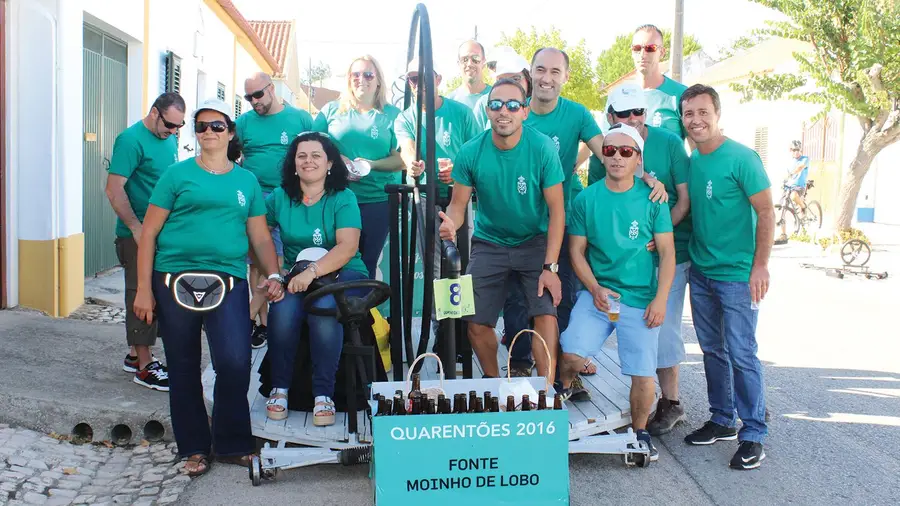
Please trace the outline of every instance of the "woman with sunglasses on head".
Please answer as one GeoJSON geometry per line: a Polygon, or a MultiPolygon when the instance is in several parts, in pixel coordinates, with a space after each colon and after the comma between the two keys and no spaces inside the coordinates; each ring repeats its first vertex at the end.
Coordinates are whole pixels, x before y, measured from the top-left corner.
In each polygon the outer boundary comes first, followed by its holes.
{"type": "Polygon", "coordinates": [[[335,141],[346,163],[350,163],[349,188],[356,194],[362,218],[362,229],[359,243],[361,255],[371,278],[375,278],[376,264],[386,242],[389,229],[388,195],[383,191],[386,184],[400,184],[403,164],[399,154],[393,124],[400,110],[387,102],[384,75],[375,59],[367,54],[353,61],[348,71],[347,88],[338,100],[330,102],[320,111],[313,124],[313,130],[326,133],[335,141]],[[370,166],[372,171],[360,173],[359,166],[370,166]]]}
{"type": "MultiPolygon", "coordinates": [[[[343,343],[343,327],[335,317],[307,314],[304,309],[304,298],[317,288],[318,278],[336,275],[339,282],[354,281],[368,278],[368,271],[358,251],[361,222],[356,196],[348,188],[348,172],[337,148],[324,134],[307,131],[292,141],[283,164],[281,186],[275,189],[266,200],[268,226],[280,226],[285,250],[284,270],[291,271],[285,299],[271,305],[269,317],[268,355],[271,361],[272,390],[267,405],[267,416],[274,420],[284,420],[288,415],[288,389],[292,382],[294,359],[304,319],[309,326],[310,351],[312,360],[312,389],[314,398],[313,421],[314,426],[333,425],[335,420],[334,385],[343,343]],[[299,253],[308,248],[322,248],[328,251],[300,272],[291,269],[299,253]]],[[[336,308],[335,296],[327,295],[314,302],[316,308],[336,308]]],[[[367,289],[346,291],[347,296],[364,296],[367,289]]]]}
{"type": "Polygon", "coordinates": [[[138,251],[138,285],[134,308],[137,317],[149,323],[158,315],[169,370],[171,418],[179,455],[186,457],[185,472],[193,477],[208,471],[212,451],[220,462],[246,466],[254,448],[247,397],[250,375],[249,291],[245,261],[249,243],[269,277],[265,282],[268,298],[277,302],[283,295],[282,280],[273,243],[265,218],[266,212],[259,183],[253,174],[228,160],[228,146],[234,135],[234,124],[230,116],[231,107],[221,100],[209,99],[194,112],[195,132],[201,148],[198,156],[173,165],[160,179],[151,196],[138,251]],[[211,431],[203,398],[201,380],[201,329],[204,325],[217,376],[215,387],[211,431]]]}

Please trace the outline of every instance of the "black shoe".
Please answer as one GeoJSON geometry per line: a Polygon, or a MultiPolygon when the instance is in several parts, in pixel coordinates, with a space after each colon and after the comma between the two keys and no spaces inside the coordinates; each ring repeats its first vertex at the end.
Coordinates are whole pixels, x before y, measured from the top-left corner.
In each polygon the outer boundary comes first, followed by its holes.
{"type": "Polygon", "coordinates": [[[686,420],[685,411],[678,401],[671,401],[661,397],[658,402],[655,414],[648,424],[647,428],[649,433],[654,436],[659,436],[670,432],[678,423],[686,420]]]}
{"type": "Polygon", "coordinates": [[[267,325],[255,325],[252,333],[251,344],[253,349],[257,349],[261,348],[265,346],[267,341],[267,325]]]}
{"type": "Polygon", "coordinates": [[[762,444],[756,442],[746,441],[742,441],[738,449],[731,460],[730,465],[731,469],[746,470],[757,469],[766,456],[762,444]]]}
{"type": "Polygon", "coordinates": [[[150,389],[165,392],[169,392],[169,381],[166,367],[161,364],[157,361],[153,361],[145,368],[136,372],[134,376],[133,382],[150,389]]]}
{"type": "Polygon", "coordinates": [[[707,421],[702,428],[696,430],[685,437],[685,442],[692,445],[711,445],[718,441],[728,441],[737,439],[737,428],[729,428],[710,421],[707,421]]]}
{"type": "Polygon", "coordinates": [[[653,445],[651,436],[649,432],[643,429],[637,431],[636,436],[639,441],[646,443],[649,448],[649,458],[651,462],[658,461],[659,455],[658,451],[654,445],[653,445]]]}

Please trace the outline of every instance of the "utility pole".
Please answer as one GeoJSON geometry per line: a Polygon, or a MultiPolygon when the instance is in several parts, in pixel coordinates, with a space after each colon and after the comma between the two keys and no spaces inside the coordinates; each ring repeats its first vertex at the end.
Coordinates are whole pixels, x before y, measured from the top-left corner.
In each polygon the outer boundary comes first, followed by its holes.
{"type": "Polygon", "coordinates": [[[310,55],[308,66],[308,74],[307,91],[308,113],[312,114],[311,113],[311,106],[313,98],[312,79],[312,68],[311,57],[310,55]]]}
{"type": "Polygon", "coordinates": [[[478,30],[477,25],[475,25],[474,34],[474,40],[478,41],[478,30]]]}
{"type": "Polygon", "coordinates": [[[670,51],[671,55],[671,78],[680,83],[682,78],[683,56],[683,36],[684,14],[684,0],[675,0],[675,18],[671,40],[671,47],[670,51]]]}

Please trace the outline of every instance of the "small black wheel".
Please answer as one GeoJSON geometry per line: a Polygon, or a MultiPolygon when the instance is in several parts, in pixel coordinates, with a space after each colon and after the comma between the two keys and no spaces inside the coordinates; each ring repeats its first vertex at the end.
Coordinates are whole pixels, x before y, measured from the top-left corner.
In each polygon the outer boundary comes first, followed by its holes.
{"type": "Polygon", "coordinates": [[[649,467],[651,461],[648,454],[640,453],[635,453],[634,456],[635,464],[639,467],[644,468],[649,467]]]}
{"type": "Polygon", "coordinates": [[[262,473],[261,468],[261,462],[259,456],[253,455],[250,460],[249,465],[249,472],[251,481],[253,486],[259,486],[261,483],[261,477],[262,473]]]}
{"type": "Polygon", "coordinates": [[[843,263],[848,266],[852,266],[861,267],[866,265],[870,259],[871,255],[871,249],[868,243],[859,239],[851,239],[842,246],[840,253],[843,263]]]}

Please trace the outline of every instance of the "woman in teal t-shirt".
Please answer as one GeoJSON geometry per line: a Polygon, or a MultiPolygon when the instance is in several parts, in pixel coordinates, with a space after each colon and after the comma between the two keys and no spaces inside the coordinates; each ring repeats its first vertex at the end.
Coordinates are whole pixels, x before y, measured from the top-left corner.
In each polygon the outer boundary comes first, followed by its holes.
{"type": "Polygon", "coordinates": [[[400,184],[403,164],[397,149],[397,142],[394,132],[394,121],[401,111],[387,102],[384,74],[375,59],[368,55],[355,59],[349,68],[347,87],[339,99],[326,104],[315,119],[313,129],[320,132],[328,133],[335,141],[346,162],[351,160],[368,162],[372,169],[368,174],[359,179],[351,173],[349,187],[357,197],[362,218],[362,229],[360,239],[360,251],[370,277],[374,279],[377,261],[384,247],[389,231],[389,216],[388,196],[383,189],[386,184],[400,184]]]}
{"type": "MultiPolygon", "coordinates": [[[[354,281],[367,278],[367,270],[358,251],[361,223],[360,212],[356,196],[348,188],[348,171],[335,144],[321,133],[309,132],[295,138],[288,149],[283,166],[281,185],[266,198],[267,220],[270,227],[280,227],[285,256],[284,270],[289,270],[302,250],[309,248],[322,248],[329,251],[290,280],[284,299],[271,305],[269,315],[268,340],[272,387],[267,406],[267,417],[281,421],[288,416],[288,389],[292,381],[296,351],[303,322],[308,322],[312,368],[312,390],[315,401],[313,423],[317,426],[333,425],[335,420],[334,385],[343,344],[343,326],[333,317],[308,314],[304,311],[304,300],[314,281],[321,276],[337,272],[339,282],[354,281]]],[[[329,295],[318,299],[314,306],[321,308],[335,308],[335,296],[329,295]]],[[[348,296],[363,296],[368,290],[347,290],[348,296]]]]}
{"type": "Polygon", "coordinates": [[[193,476],[205,473],[209,467],[209,458],[214,447],[218,461],[246,466],[254,449],[247,396],[251,364],[249,301],[245,259],[250,244],[269,278],[265,283],[270,301],[278,300],[284,294],[273,241],[265,221],[265,207],[257,177],[227,159],[228,144],[234,135],[234,124],[230,116],[231,106],[212,98],[203,103],[194,114],[195,132],[201,148],[199,156],[173,165],[160,178],[151,196],[140,236],[138,252],[138,279],[134,310],[138,317],[149,324],[157,312],[168,366],[171,419],[179,455],[186,457],[185,472],[193,476]],[[217,372],[211,433],[203,398],[201,382],[201,330],[204,325],[217,372]]]}

